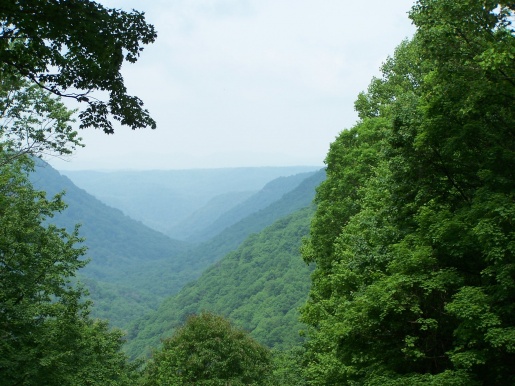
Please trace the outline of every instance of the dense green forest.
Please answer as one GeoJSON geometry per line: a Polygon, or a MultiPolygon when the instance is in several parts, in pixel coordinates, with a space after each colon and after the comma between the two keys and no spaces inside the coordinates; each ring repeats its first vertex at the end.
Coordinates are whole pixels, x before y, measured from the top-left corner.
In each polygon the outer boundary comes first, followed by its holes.
{"type": "Polygon", "coordinates": [[[177,327],[181,326],[189,315],[210,311],[226,317],[245,330],[258,341],[271,348],[289,349],[301,343],[299,331],[303,329],[299,321],[298,310],[308,295],[310,270],[299,257],[300,240],[308,234],[309,225],[313,212],[313,208],[307,207],[277,221],[266,229],[247,238],[237,249],[206,270],[199,279],[186,285],[178,294],[165,300],[156,312],[150,314],[135,323],[129,331],[127,351],[132,358],[148,354],[150,350],[158,347],[161,339],[170,335],[177,327]]]}
{"type": "Polygon", "coordinates": [[[344,131],[332,145],[327,158],[327,180],[319,187],[316,200],[318,207],[311,229],[310,239],[303,247],[304,260],[316,264],[309,299],[302,311],[302,320],[310,326],[306,357],[306,373],[309,384],[420,385],[515,385],[515,232],[513,220],[515,216],[515,105],[515,37],[512,25],[514,5],[479,1],[428,0],[417,2],[409,15],[418,28],[413,40],[402,42],[382,69],[383,77],[372,80],[369,90],[359,95],[355,105],[361,120],[349,130],[344,131]]]}
{"type": "MultiPolygon", "coordinates": [[[[326,159],[326,169],[301,179],[278,198],[236,220],[217,235],[193,247],[156,232],[106,206],[66,181],[70,196],[70,212],[65,211],[66,196],[60,195],[62,177],[32,157],[69,154],[82,143],[71,125],[72,112],[60,100],[66,94],[87,106],[78,114],[82,127],[98,126],[108,133],[113,131],[109,116],[132,128],[156,125],[137,97],[127,96],[119,70],[123,61],[135,62],[143,45],[155,40],[155,31],[138,11],[111,10],[91,1],[53,3],[31,0],[29,5],[43,9],[29,20],[18,2],[0,6],[0,67],[0,360],[0,381],[6,385],[230,385],[515,385],[515,133],[515,55],[514,4],[472,0],[418,0],[408,14],[418,30],[412,39],[402,42],[382,67],[382,73],[354,103],[360,120],[334,140],[326,159]],[[129,327],[128,357],[122,349],[124,333],[93,317],[85,288],[77,280],[79,273],[97,300],[124,296],[137,312],[149,312],[137,320],[122,306],[108,306],[97,311],[125,314],[116,322],[129,327]],[[107,89],[108,102],[91,100],[78,90],[107,89]],[[101,45],[91,43],[100,27],[107,36],[101,45]],[[134,287],[146,289],[135,297],[134,287]],[[54,65],[55,74],[49,74],[47,65],[54,65]]],[[[242,189],[239,203],[252,202],[249,189],[242,189]]]]}
{"type": "Polygon", "coordinates": [[[37,160],[35,170],[30,176],[35,187],[53,195],[64,190],[68,209],[55,215],[49,222],[73,231],[75,224],[81,224],[81,234],[86,240],[90,262],[78,272],[80,279],[86,286],[93,301],[92,315],[110,321],[111,325],[126,329],[133,322],[157,307],[167,296],[175,294],[186,284],[195,279],[210,265],[238,246],[251,233],[258,232],[279,218],[307,205],[313,200],[315,188],[324,177],[324,173],[302,173],[273,180],[247,200],[248,205],[233,205],[235,210],[230,210],[223,214],[221,222],[227,224],[237,222],[224,231],[222,227],[217,236],[199,245],[194,245],[174,240],[131,219],[118,210],[105,205],[86,192],[78,188],[70,181],[41,160],[37,160]],[[236,222],[241,217],[245,218],[236,222]]]}

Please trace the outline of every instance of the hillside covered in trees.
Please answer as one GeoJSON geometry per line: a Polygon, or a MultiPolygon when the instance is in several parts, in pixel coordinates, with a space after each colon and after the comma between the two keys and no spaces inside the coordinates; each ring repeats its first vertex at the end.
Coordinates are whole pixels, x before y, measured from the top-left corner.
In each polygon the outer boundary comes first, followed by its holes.
{"type": "MultiPolygon", "coordinates": [[[[44,162],[37,160],[35,170],[30,176],[34,186],[52,195],[62,191],[66,192],[64,198],[68,206],[66,210],[57,214],[48,222],[72,231],[76,223],[81,225],[80,232],[88,249],[86,256],[90,259],[89,263],[79,271],[80,280],[88,287],[89,296],[93,302],[92,315],[110,321],[111,325],[125,329],[136,320],[153,310],[168,296],[175,294],[186,284],[197,278],[205,269],[231,251],[237,248],[250,234],[258,232],[280,218],[310,204],[314,198],[315,188],[325,177],[324,171],[295,174],[272,180],[242,203],[234,202],[217,222],[232,225],[218,228],[218,234],[199,245],[173,240],[114,209],[106,205],[79,188],[44,162]]],[[[258,174],[272,178],[278,173],[289,173],[302,168],[276,168],[261,171],[248,168],[258,174]]],[[[213,176],[223,174],[230,175],[230,182],[234,184],[235,173],[231,170],[214,170],[213,176]]],[[[186,171],[180,171],[184,178],[196,179],[197,171],[186,177],[186,171]]],[[[209,175],[210,171],[204,171],[203,175],[209,175]]]]}
{"type": "Polygon", "coordinates": [[[424,385],[510,385],[515,383],[515,312],[513,300],[515,293],[515,231],[515,135],[515,38],[512,24],[514,7],[496,2],[432,0],[417,2],[409,15],[418,29],[413,39],[400,44],[394,54],[383,66],[383,77],[372,80],[369,90],[359,95],[355,105],[361,120],[349,130],[344,131],[332,145],[327,158],[327,179],[318,189],[316,214],[311,227],[310,240],[303,247],[304,261],[316,264],[309,299],[302,311],[302,320],[311,326],[307,342],[306,373],[309,384],[424,385]]]}
{"type": "Polygon", "coordinates": [[[284,217],[262,231],[248,237],[235,251],[230,253],[206,270],[199,279],[186,285],[178,294],[165,300],[156,311],[138,321],[129,329],[127,352],[133,357],[149,355],[151,349],[159,347],[161,339],[170,336],[176,328],[180,327],[190,315],[208,311],[224,316],[245,330],[258,341],[270,348],[290,349],[301,344],[300,330],[304,327],[300,324],[298,310],[308,294],[310,270],[298,256],[302,237],[307,235],[314,208],[307,207],[284,217]]]}
{"type": "MultiPolygon", "coordinates": [[[[221,385],[515,385],[515,134],[515,55],[514,4],[484,1],[418,0],[408,14],[417,28],[414,38],[402,42],[382,67],[382,77],[372,79],[368,90],[358,96],[355,105],[360,121],[342,132],[330,146],[325,171],[311,174],[254,211],[242,210],[241,204],[262,202],[251,194],[234,199],[237,212],[215,210],[217,218],[232,219],[223,231],[193,247],[143,226],[70,185],[70,215],[76,205],[85,235],[91,239],[91,266],[88,270],[80,231],[67,216],[59,185],[42,193],[32,171],[35,156],[68,154],[82,144],[70,125],[71,113],[59,99],[73,88],[71,96],[87,106],[79,115],[83,127],[96,126],[112,133],[109,114],[131,128],[155,124],[137,98],[127,95],[119,72],[122,61],[135,61],[142,45],[152,42],[156,34],[140,13],[107,9],[93,2],[53,4],[36,0],[28,2],[43,9],[29,20],[17,2],[0,8],[1,38],[0,245],[0,378],[5,385],[157,385],[180,384],[221,385]],[[130,324],[124,353],[122,332],[91,316],[91,305],[76,278],[81,269],[91,274],[88,287],[107,296],[137,287],[146,280],[149,292],[164,299],[142,318],[121,317],[120,323],[130,324]],[[108,102],[85,97],[93,89],[108,89],[108,102]],[[87,43],[100,25],[107,35],[102,45],[87,43]],[[112,233],[116,252],[109,252],[100,235],[112,233]],[[90,215],[100,212],[98,229],[90,215]],[[49,11],[60,15],[59,20],[47,19],[49,11]],[[97,15],[95,19],[79,17],[85,13],[97,15]],[[53,64],[56,74],[47,71],[53,64]]],[[[62,178],[45,170],[44,182],[62,178]]]]}
{"type": "Polygon", "coordinates": [[[89,259],[88,264],[80,270],[80,278],[85,283],[94,302],[93,315],[103,319],[108,319],[113,326],[124,327],[135,318],[156,308],[163,298],[152,292],[152,288],[144,283],[133,285],[134,277],[147,267],[162,264],[165,260],[176,272],[188,265],[182,256],[189,246],[187,243],[174,240],[124,215],[121,211],[108,206],[74,185],[70,180],[60,174],[49,165],[40,160],[36,160],[35,171],[29,176],[35,188],[46,192],[50,196],[65,191],[64,200],[67,206],[66,210],[56,214],[47,222],[72,232],[76,225],[80,223],[80,234],[85,240],[83,245],[87,247],[85,258],[89,259]]]}

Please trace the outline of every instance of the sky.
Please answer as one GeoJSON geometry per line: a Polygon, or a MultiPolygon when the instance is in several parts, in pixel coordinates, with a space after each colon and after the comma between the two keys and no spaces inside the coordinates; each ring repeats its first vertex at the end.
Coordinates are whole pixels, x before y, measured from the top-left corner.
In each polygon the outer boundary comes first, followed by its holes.
{"type": "Polygon", "coordinates": [[[354,102],[359,92],[365,91],[372,78],[380,75],[380,66],[403,39],[411,37],[415,29],[407,15],[412,4],[410,0],[371,0],[364,2],[344,0],[100,0],[104,6],[145,12],[147,21],[155,26],[159,37],[154,44],[146,47],[137,63],[124,65],[122,71],[129,94],[139,96],[157,123],[157,130],[143,129],[134,131],[126,127],[115,126],[115,134],[109,136],[96,129],[80,130],[85,146],[66,159],[51,158],[46,160],[59,170],[180,169],[256,166],[322,165],[330,145],[342,130],[352,127],[357,121],[354,102]]]}

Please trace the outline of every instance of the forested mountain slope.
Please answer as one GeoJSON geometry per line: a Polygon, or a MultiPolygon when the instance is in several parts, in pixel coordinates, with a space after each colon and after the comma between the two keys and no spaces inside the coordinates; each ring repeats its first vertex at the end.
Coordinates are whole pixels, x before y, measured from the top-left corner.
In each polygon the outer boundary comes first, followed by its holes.
{"type": "Polygon", "coordinates": [[[146,266],[144,271],[139,272],[137,276],[131,278],[132,283],[136,285],[141,282],[146,284],[156,296],[164,296],[176,294],[185,284],[198,278],[204,270],[230,252],[235,250],[250,234],[259,232],[279,219],[311,204],[315,195],[315,189],[325,178],[325,172],[321,170],[306,179],[296,188],[267,207],[252,214],[231,226],[210,240],[199,245],[183,253],[179,260],[188,262],[187,269],[175,267],[173,260],[163,261],[158,264],[153,263],[146,266]]]}
{"type": "Polygon", "coordinates": [[[79,188],[66,177],[41,160],[37,160],[35,171],[31,176],[31,180],[35,187],[46,191],[49,196],[65,190],[65,201],[68,205],[67,209],[53,219],[60,225],[72,230],[76,223],[81,224],[81,235],[86,238],[90,254],[101,258],[94,258],[85,270],[96,278],[101,278],[108,275],[121,276],[124,264],[118,263],[146,262],[176,254],[187,249],[187,244],[181,241],[173,240],[161,233],[144,226],[141,222],[132,219],[117,209],[111,207],[98,200],[84,190],[79,188]]]}
{"type": "Polygon", "coordinates": [[[90,290],[92,299],[95,304],[93,308],[94,315],[109,319],[114,325],[122,326],[133,318],[157,306],[159,298],[155,296],[144,286],[134,286],[128,279],[149,265],[166,259],[173,266],[182,266],[186,264],[180,260],[184,255],[180,253],[187,249],[186,243],[174,240],[126,216],[119,210],[107,206],[83,190],[78,188],[69,180],[43,161],[37,160],[37,167],[30,177],[36,188],[46,191],[48,197],[64,190],[66,194],[64,200],[68,205],[67,209],[48,221],[73,231],[75,224],[81,224],[80,235],[85,238],[85,244],[88,248],[87,256],[90,260],[88,265],[80,270],[81,280],[85,282],[90,290]]]}
{"type": "Polygon", "coordinates": [[[191,314],[207,310],[226,316],[235,323],[249,331],[253,337],[262,343],[275,348],[289,348],[301,342],[299,331],[302,327],[298,320],[298,308],[305,302],[310,284],[310,269],[302,260],[299,249],[302,237],[307,235],[314,208],[310,206],[299,210],[279,220],[259,233],[249,236],[239,248],[206,270],[198,280],[187,285],[175,296],[169,298],[154,312],[134,324],[129,332],[127,350],[131,356],[136,357],[145,354],[159,345],[160,339],[167,336],[191,314]]]}
{"type": "Polygon", "coordinates": [[[90,291],[94,303],[93,312],[95,316],[107,319],[114,325],[125,328],[128,323],[154,309],[165,297],[176,293],[187,283],[199,277],[204,270],[227,253],[235,249],[250,234],[259,231],[279,218],[309,204],[313,200],[315,188],[324,177],[323,171],[318,172],[305,180],[295,189],[268,207],[250,216],[228,228],[215,238],[196,247],[189,246],[183,242],[173,240],[124,215],[121,211],[107,206],[83,190],[76,187],[68,178],[61,175],[45,163],[39,161],[35,172],[31,178],[37,188],[47,191],[49,195],[65,190],[66,194],[64,199],[69,207],[51,220],[58,225],[72,229],[75,224],[83,223],[80,233],[89,249],[87,256],[91,259],[90,263],[80,271],[81,279],[90,291]]]}
{"type": "MultiPolygon", "coordinates": [[[[107,204],[120,209],[132,218],[142,221],[145,225],[162,232],[173,238],[178,238],[173,229],[180,230],[177,226],[215,197],[224,193],[258,191],[267,183],[276,178],[319,169],[319,167],[300,166],[296,167],[266,167],[244,168],[207,169],[99,172],[93,171],[67,171],[63,172],[78,186],[86,190],[107,204]]],[[[232,205],[237,205],[240,201],[231,200],[232,205]]]]}
{"type": "Polygon", "coordinates": [[[188,236],[185,239],[192,242],[205,241],[217,235],[230,226],[250,215],[260,210],[265,208],[274,202],[282,198],[283,195],[295,189],[301,182],[317,172],[307,172],[305,173],[299,173],[294,175],[277,178],[268,183],[259,191],[238,204],[235,205],[210,223],[206,222],[204,226],[200,221],[194,221],[188,228],[184,222],[180,224],[183,232],[187,231],[188,236]]]}

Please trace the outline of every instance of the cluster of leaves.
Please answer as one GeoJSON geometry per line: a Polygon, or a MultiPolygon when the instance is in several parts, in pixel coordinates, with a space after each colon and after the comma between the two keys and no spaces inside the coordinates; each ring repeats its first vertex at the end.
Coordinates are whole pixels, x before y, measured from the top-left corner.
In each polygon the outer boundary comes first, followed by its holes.
{"type": "Polygon", "coordinates": [[[5,1],[0,6],[0,130],[1,150],[13,154],[3,159],[4,164],[20,154],[43,156],[49,152],[56,155],[70,154],[78,146],[82,146],[76,132],[70,126],[73,112],[65,108],[61,101],[65,96],[85,103],[89,106],[79,114],[81,128],[90,127],[101,128],[107,133],[114,133],[110,117],[134,129],[149,126],[155,129],[156,123],[143,108],[143,102],[136,97],[129,96],[120,72],[123,61],[134,63],[139,56],[143,45],[152,43],[156,37],[154,27],[146,23],[143,13],[137,11],[127,12],[116,9],[109,9],[93,1],[64,1],[30,0],[21,2],[5,1]],[[109,102],[104,102],[91,95],[94,91],[109,92],[109,102]]]}
{"type": "Polygon", "coordinates": [[[418,29],[413,39],[401,44],[383,67],[383,78],[373,80],[367,92],[359,96],[355,106],[361,119],[355,127],[342,133],[332,145],[327,158],[327,179],[317,191],[318,208],[311,229],[311,239],[302,246],[305,261],[316,263],[309,300],[302,310],[302,319],[311,326],[305,359],[308,385],[351,384],[379,385],[422,384],[466,385],[483,384],[511,385],[515,383],[515,309],[513,303],[515,296],[515,175],[514,101],[515,97],[515,37],[511,23],[515,7],[488,1],[419,0],[410,14],[418,29]]]}
{"type": "Polygon", "coordinates": [[[53,97],[39,87],[19,77],[3,72],[0,78],[0,149],[4,154],[0,165],[4,165],[23,155],[39,156],[50,155],[58,156],[71,154],[78,146],[82,146],[77,133],[71,126],[73,111],[68,110],[61,102],[59,98],[53,97]]]}
{"type": "Polygon", "coordinates": [[[145,127],[156,128],[156,123],[143,108],[143,103],[139,98],[128,95],[120,70],[124,61],[134,63],[139,56],[143,45],[152,43],[157,38],[153,26],[146,23],[143,13],[137,11],[127,12],[117,9],[109,9],[98,3],[88,0],[84,1],[64,0],[60,1],[38,0],[21,1],[4,1],[0,6],[0,62],[3,73],[20,76],[60,97],[68,97],[87,104],[87,108],[80,113],[81,128],[90,127],[99,128],[108,133],[114,132],[110,116],[121,123],[134,129],[145,127]],[[109,92],[109,102],[102,101],[90,94],[95,90],[109,92]]]}

